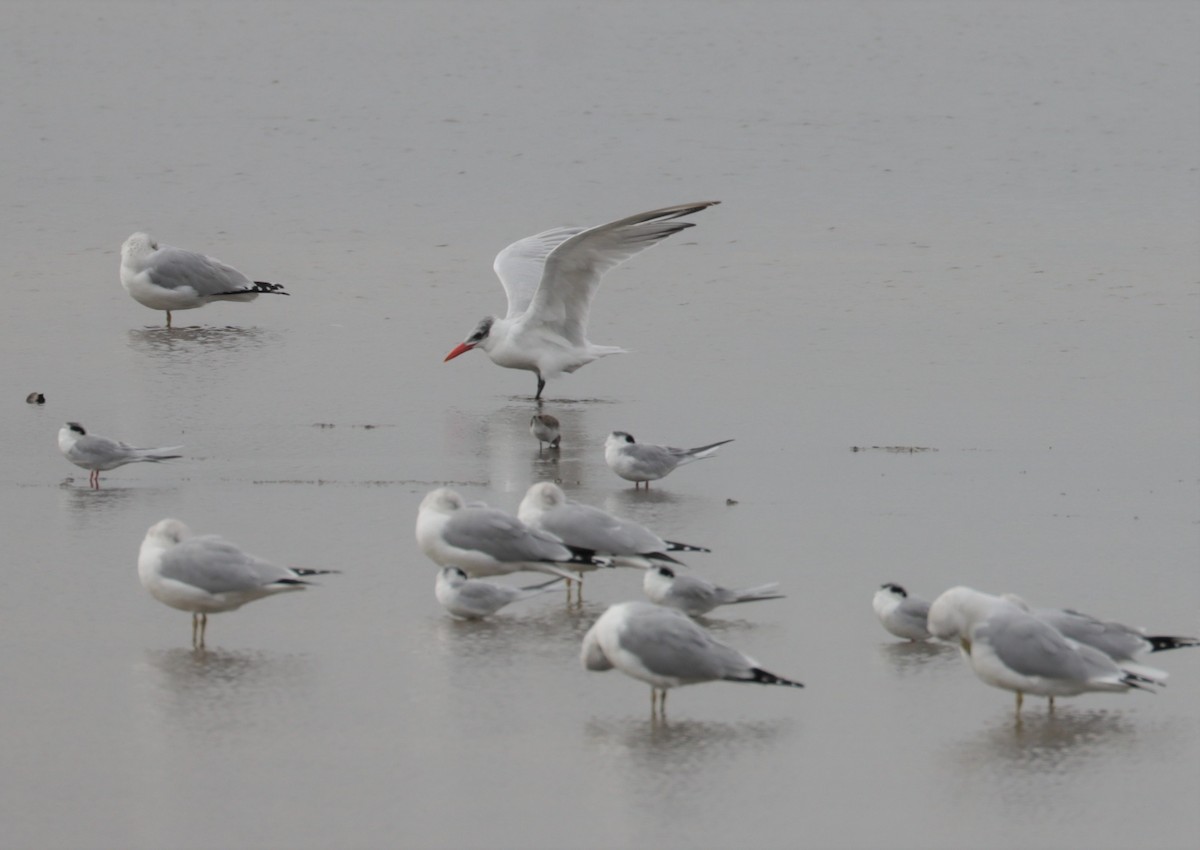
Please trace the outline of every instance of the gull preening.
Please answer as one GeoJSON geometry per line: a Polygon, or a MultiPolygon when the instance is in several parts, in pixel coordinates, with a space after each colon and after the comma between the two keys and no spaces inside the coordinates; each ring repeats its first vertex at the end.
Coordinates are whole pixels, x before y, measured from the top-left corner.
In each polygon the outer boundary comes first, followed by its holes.
{"type": "Polygon", "coordinates": [[[552,534],[530,527],[514,516],[482,504],[467,504],[458,492],[444,487],[428,492],[420,504],[416,525],[416,539],[423,552],[439,566],[458,566],[471,577],[488,577],[526,570],[544,572],[570,580],[575,577],[565,570],[612,565],[608,561],[594,557],[594,553],[568,546],[552,534]]]}
{"type": "Polygon", "coordinates": [[[1066,637],[1099,650],[1107,655],[1121,667],[1159,681],[1166,679],[1168,674],[1164,671],[1141,664],[1135,658],[1137,654],[1200,646],[1200,638],[1160,635],[1150,636],[1135,628],[1112,621],[1104,621],[1090,615],[1069,609],[1032,608],[1022,598],[1006,592],[1002,596],[1055,628],[1066,637]]]}
{"type": "Polygon", "coordinates": [[[542,444],[546,443],[552,449],[560,449],[561,433],[559,420],[550,413],[536,413],[530,419],[530,432],[539,443],[539,455],[542,450],[542,444]]]}
{"type": "Polygon", "coordinates": [[[159,244],[148,234],[138,231],[127,238],[121,249],[120,281],[129,295],[148,308],[166,311],[166,327],[171,328],[172,311],[200,308],[216,300],[251,301],[261,294],[289,295],[282,285],[252,280],[236,269],[216,259],[199,253],[159,244]]]}
{"type": "Polygon", "coordinates": [[[731,589],[722,587],[701,578],[679,574],[671,567],[659,565],[651,568],[644,574],[643,589],[647,597],[656,604],[679,610],[691,616],[701,616],[722,605],[785,598],[777,592],[779,583],[770,583],[746,589],[731,589]]]}
{"type": "Polygon", "coordinates": [[[245,552],[233,544],[216,535],[193,536],[186,524],[174,519],[164,519],[150,527],[141,545],[138,560],[138,572],[141,583],[154,598],[167,605],[193,614],[192,641],[194,649],[204,648],[207,614],[232,611],[251,601],[280,593],[302,590],[311,585],[303,578],[337,572],[332,570],[297,569],[278,566],[245,552]]]}
{"type": "Polygon", "coordinates": [[[921,597],[909,594],[904,587],[894,583],[885,583],[874,593],[873,606],[875,613],[883,627],[891,634],[914,642],[925,640],[932,636],[927,627],[927,618],[931,603],[921,597]]]}
{"type": "Polygon", "coordinates": [[[1124,692],[1134,689],[1152,691],[1149,686],[1160,682],[1122,667],[1101,651],[1066,637],[1055,628],[1009,600],[963,587],[955,587],[943,593],[931,604],[927,626],[934,637],[957,641],[972,670],[985,684],[1015,692],[1018,719],[1025,693],[1048,697],[1052,709],[1055,697],[1078,695],[1087,692],[1124,692]]]}
{"type": "Polygon", "coordinates": [[[156,462],[180,458],[178,452],[183,446],[155,448],[138,448],[106,437],[88,434],[82,425],[76,422],[68,422],[58,431],[58,448],[66,459],[77,466],[90,470],[89,485],[94,489],[99,489],[99,473],[131,463],[142,462],[156,462]]]}
{"type": "Polygon", "coordinates": [[[570,500],[560,486],[551,482],[537,482],[528,489],[518,509],[518,518],[530,526],[553,534],[567,544],[611,558],[614,565],[647,568],[658,562],[680,563],[669,552],[710,552],[707,548],[663,539],[649,529],[634,522],[612,515],[601,509],[570,500]]]}
{"type": "Polygon", "coordinates": [[[754,659],[717,640],[682,612],[640,601],[612,604],[584,635],[581,651],[581,662],[588,671],[606,671],[614,668],[651,686],[652,716],[657,706],[659,716],[665,716],[666,691],[674,687],[712,681],[727,681],[803,687],[801,683],[786,679],[764,670],[754,659]]]}
{"type": "Polygon", "coordinates": [[[489,316],[481,320],[469,336],[446,355],[445,362],[475,348],[483,350],[498,366],[535,372],[537,379],[536,398],[540,398],[547,380],[575,370],[601,357],[627,352],[619,347],[595,345],[586,338],[589,307],[604,274],[624,261],[695,223],[675,220],[719,203],[707,201],[672,206],[635,215],[590,228],[557,227],[510,244],[496,256],[493,267],[507,295],[507,312],[503,318],[489,316]]]}
{"type": "Polygon", "coordinates": [[[714,455],[721,446],[733,441],[732,438],[699,447],[684,449],[661,445],[638,443],[628,432],[615,431],[610,433],[605,442],[605,460],[610,469],[621,478],[635,482],[635,490],[643,482],[649,490],[649,482],[663,478],[679,466],[714,455]]]}
{"type": "Polygon", "coordinates": [[[482,580],[469,578],[465,571],[455,565],[439,569],[435,586],[435,595],[438,601],[450,614],[463,619],[483,619],[510,604],[540,595],[562,580],[557,577],[541,584],[520,588],[482,580]]]}

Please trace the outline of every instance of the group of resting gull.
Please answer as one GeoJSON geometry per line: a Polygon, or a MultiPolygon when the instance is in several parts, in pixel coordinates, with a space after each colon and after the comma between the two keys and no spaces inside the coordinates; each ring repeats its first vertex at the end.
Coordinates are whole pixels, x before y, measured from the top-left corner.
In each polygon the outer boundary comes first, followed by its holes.
{"type": "MultiPolygon", "coordinates": [[[[777,583],[731,590],[683,572],[677,554],[711,551],[704,547],[667,540],[642,525],[568,498],[558,483],[533,482],[514,516],[441,486],[425,495],[417,512],[416,537],[420,549],[439,566],[434,596],[455,618],[486,618],[507,605],[545,593],[564,579],[581,600],[583,573],[622,567],[643,570],[646,600],[612,604],[587,630],[579,656],[589,671],[619,670],[650,685],[652,714],[663,716],[667,689],[717,680],[803,687],[762,668],[757,661],[716,639],[695,620],[722,605],[781,598],[777,583]],[[551,574],[550,580],[523,588],[486,579],[522,571],[551,574]]],[[[1148,637],[1132,628],[1068,610],[1031,608],[1021,598],[954,587],[929,603],[888,582],[874,595],[874,610],[888,632],[910,641],[936,639],[956,643],[972,670],[984,683],[1016,692],[1018,717],[1024,694],[1054,698],[1092,691],[1151,690],[1164,684],[1167,673],[1134,660],[1135,654],[1200,645],[1195,637],[1148,637]]],[[[679,220],[719,203],[710,200],[656,209],[590,228],[557,227],[512,243],[498,254],[493,265],[508,299],[504,317],[487,316],[443,358],[447,361],[478,348],[499,366],[534,372],[539,408],[547,381],[625,349],[592,343],[587,337],[588,311],[605,272],[694,223],[679,220]]],[[[309,578],[338,571],[297,569],[270,564],[215,535],[194,535],[180,520],[164,519],[149,528],[139,551],[138,574],[145,589],[165,605],[192,613],[192,646],[203,649],[208,614],[231,611],[257,599],[310,587],[309,578]]],[[[140,231],[122,245],[120,279],[129,295],[144,306],[166,312],[166,328],[172,328],[172,312],[200,308],[213,301],[252,301],[262,294],[287,295],[281,285],[254,280],[212,257],[158,243],[140,231]]],[[[637,442],[627,431],[613,431],[604,442],[605,462],[617,476],[646,488],[686,463],[712,456],[729,439],[689,449],[637,442]]],[[[89,433],[77,422],[69,422],[59,431],[59,448],[69,461],[90,471],[89,486],[99,489],[99,473],[133,462],[159,462],[180,457],[180,447],[141,448],[89,433]]],[[[539,409],[528,426],[540,450],[558,451],[562,436],[559,419],[539,409]]]]}

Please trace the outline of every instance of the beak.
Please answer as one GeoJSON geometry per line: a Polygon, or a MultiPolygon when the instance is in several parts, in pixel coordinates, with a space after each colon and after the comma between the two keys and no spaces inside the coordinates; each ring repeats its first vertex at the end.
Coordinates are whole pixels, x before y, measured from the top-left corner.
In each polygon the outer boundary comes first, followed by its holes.
{"type": "Polygon", "coordinates": [[[447,362],[472,349],[476,345],[464,342],[458,345],[446,355],[443,362],[447,362]]]}

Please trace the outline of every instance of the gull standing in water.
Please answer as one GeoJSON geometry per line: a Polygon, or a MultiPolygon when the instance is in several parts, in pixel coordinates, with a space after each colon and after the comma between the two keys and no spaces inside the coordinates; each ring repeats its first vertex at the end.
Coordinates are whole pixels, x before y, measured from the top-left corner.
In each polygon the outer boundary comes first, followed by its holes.
{"type": "Polygon", "coordinates": [[[141,545],[138,560],[138,572],[141,583],[154,598],[167,605],[193,614],[192,642],[195,649],[204,648],[207,614],[232,611],[249,602],[275,594],[305,589],[310,584],[302,579],[309,576],[330,574],[337,571],[286,568],[271,563],[249,554],[216,535],[193,536],[186,524],[174,519],[164,519],[149,529],[141,545]]]}
{"type": "Polygon", "coordinates": [[[734,439],[728,439],[696,448],[684,449],[660,445],[637,443],[631,434],[621,431],[610,432],[605,443],[605,460],[610,469],[621,478],[635,482],[635,490],[644,482],[649,490],[649,482],[663,478],[679,466],[714,455],[720,447],[734,439]]]}
{"type": "Polygon", "coordinates": [[[581,650],[581,661],[586,670],[606,671],[614,668],[651,686],[652,715],[665,716],[666,691],[673,687],[718,680],[799,687],[803,685],[766,671],[753,659],[717,640],[682,612],[640,601],[631,601],[610,606],[585,634],[581,650]]]}
{"type": "Polygon", "coordinates": [[[547,582],[523,588],[518,588],[478,579],[471,579],[460,567],[448,566],[439,570],[435,587],[435,595],[438,601],[450,614],[463,619],[483,619],[511,603],[538,596],[563,579],[554,578],[547,582]]]}
{"type": "Polygon", "coordinates": [[[530,527],[514,516],[482,504],[466,504],[460,494],[450,488],[438,488],[426,494],[420,505],[416,526],[416,539],[423,552],[439,566],[457,566],[472,577],[501,575],[519,571],[540,571],[573,581],[573,576],[565,570],[612,565],[608,561],[594,557],[594,553],[566,545],[556,536],[530,527]]]}
{"type": "Polygon", "coordinates": [[[873,608],[880,622],[889,633],[914,642],[927,640],[931,635],[927,627],[927,619],[930,606],[930,602],[920,597],[909,594],[901,585],[886,582],[873,596],[873,608]]]}
{"type": "Polygon", "coordinates": [[[530,432],[539,443],[539,455],[541,452],[543,443],[548,444],[551,449],[559,450],[561,439],[560,422],[553,414],[543,413],[536,413],[530,419],[530,432]]]}
{"type": "Polygon", "coordinates": [[[158,462],[182,457],[176,453],[182,446],[155,448],[139,448],[101,436],[88,434],[82,425],[76,422],[67,422],[58,432],[58,447],[66,459],[77,466],[90,470],[89,485],[94,489],[100,489],[98,473],[136,462],[158,462]]]}
{"type": "Polygon", "coordinates": [[[260,294],[288,295],[282,285],[252,280],[236,269],[216,259],[199,253],[159,244],[145,232],[137,232],[128,237],[121,249],[120,281],[129,295],[148,308],[166,311],[166,327],[171,328],[171,311],[200,308],[216,300],[252,301],[260,294]]]}
{"type": "Polygon", "coordinates": [[[967,661],[979,679],[990,686],[1016,692],[1016,712],[1019,719],[1024,693],[1049,697],[1051,709],[1056,696],[1072,696],[1088,692],[1125,692],[1132,689],[1151,690],[1147,685],[1159,683],[1121,667],[1101,651],[1067,638],[1056,629],[1008,600],[964,587],[955,587],[945,592],[931,604],[927,627],[936,638],[957,640],[967,661]]]}
{"type": "Polygon", "coordinates": [[[1160,635],[1150,636],[1135,628],[1112,621],[1104,621],[1090,615],[1069,609],[1031,608],[1022,598],[1006,592],[1002,596],[1055,628],[1067,638],[1092,647],[1106,654],[1121,667],[1158,681],[1166,680],[1167,672],[1140,663],[1134,657],[1141,653],[1152,653],[1180,648],[1200,646],[1200,638],[1160,635]]]}
{"type": "Polygon", "coordinates": [[[694,224],[675,220],[720,202],[707,201],[672,206],[635,215],[590,228],[559,227],[519,240],[498,253],[493,267],[506,293],[508,305],[504,318],[490,316],[481,320],[469,336],[446,355],[446,362],[478,346],[500,367],[533,371],[537,377],[536,399],[540,398],[547,380],[575,370],[601,357],[627,352],[619,347],[595,345],[586,338],[589,307],[604,274],[635,254],[694,224]]]}
{"type": "Polygon", "coordinates": [[[777,592],[778,582],[739,590],[724,588],[701,578],[678,574],[673,568],[660,565],[649,569],[644,576],[643,589],[647,597],[656,604],[679,610],[691,616],[701,616],[722,605],[785,598],[777,592]]]}
{"type": "MultiPolygon", "coordinates": [[[[646,569],[656,562],[680,563],[667,552],[710,552],[706,548],[662,539],[657,534],[634,522],[614,516],[600,509],[568,499],[561,487],[551,482],[537,482],[529,488],[518,509],[518,519],[530,526],[552,534],[567,544],[611,559],[612,565],[646,569]]],[[[570,566],[581,574],[576,590],[581,597],[583,572],[597,568],[583,564],[570,566]]]]}

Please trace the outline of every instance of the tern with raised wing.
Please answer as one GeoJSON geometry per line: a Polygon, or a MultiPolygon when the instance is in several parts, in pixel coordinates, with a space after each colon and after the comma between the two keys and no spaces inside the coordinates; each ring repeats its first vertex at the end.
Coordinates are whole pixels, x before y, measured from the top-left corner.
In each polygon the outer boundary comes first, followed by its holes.
{"type": "Polygon", "coordinates": [[[715,205],[717,200],[671,206],[635,215],[590,228],[557,227],[512,243],[498,254],[493,265],[507,296],[507,312],[503,318],[491,316],[482,319],[468,337],[445,356],[446,362],[479,347],[499,366],[535,372],[538,381],[535,397],[540,399],[547,380],[576,370],[598,358],[627,351],[618,347],[592,344],[586,337],[590,304],[605,273],[636,254],[695,223],[676,220],[715,205]]]}
{"type": "Polygon", "coordinates": [[[273,564],[243,551],[233,544],[215,535],[193,536],[186,524],[174,519],[164,519],[150,527],[141,545],[138,560],[138,572],[141,583],[154,598],[167,605],[193,614],[192,635],[193,648],[204,648],[208,614],[232,611],[249,602],[280,593],[303,590],[310,585],[306,577],[329,574],[337,571],[287,568],[273,564]]]}
{"type": "Polygon", "coordinates": [[[148,308],[166,311],[166,327],[172,327],[172,311],[195,309],[214,301],[251,301],[261,294],[289,295],[282,285],[252,280],[236,269],[216,259],[199,253],[159,244],[148,233],[138,232],[127,238],[121,249],[120,281],[132,298],[148,308]]]}
{"type": "Polygon", "coordinates": [[[77,466],[90,470],[89,485],[94,489],[99,489],[99,473],[131,463],[142,462],[158,462],[182,457],[177,453],[183,446],[155,448],[138,448],[103,436],[88,434],[84,427],[76,422],[68,422],[58,431],[58,448],[66,459],[77,466]]]}
{"type": "Polygon", "coordinates": [[[614,431],[609,434],[605,442],[605,460],[610,469],[621,478],[635,482],[635,490],[644,482],[648,490],[650,481],[661,479],[682,465],[713,456],[721,446],[733,441],[732,438],[703,446],[687,449],[683,449],[662,445],[638,443],[632,435],[623,431],[614,431]]]}

